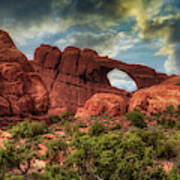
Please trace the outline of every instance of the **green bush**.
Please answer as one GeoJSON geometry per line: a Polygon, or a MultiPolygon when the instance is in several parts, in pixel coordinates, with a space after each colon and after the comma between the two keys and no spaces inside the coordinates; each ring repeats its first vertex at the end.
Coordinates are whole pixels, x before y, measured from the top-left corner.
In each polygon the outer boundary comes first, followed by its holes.
{"type": "Polygon", "coordinates": [[[54,162],[58,161],[56,157],[57,157],[59,152],[62,151],[65,153],[67,152],[67,145],[65,141],[61,138],[60,138],[53,140],[53,139],[49,141],[48,142],[46,146],[47,147],[46,156],[47,157],[51,159],[50,165],[51,164],[54,162]]]}
{"type": "Polygon", "coordinates": [[[180,172],[177,171],[179,171],[177,167],[173,166],[168,176],[168,180],[179,180],[180,178],[180,172]]]}
{"type": "Polygon", "coordinates": [[[169,139],[163,138],[165,139],[162,139],[158,142],[156,150],[157,154],[157,157],[160,158],[170,159],[171,158],[176,157],[179,151],[179,147],[180,147],[177,141],[169,139]]]}
{"type": "Polygon", "coordinates": [[[70,155],[69,159],[71,162],[76,164],[78,169],[78,173],[84,175],[84,179],[103,179],[107,180],[112,179],[124,179],[128,180],[133,179],[143,179],[144,175],[149,175],[149,172],[145,170],[149,166],[153,166],[153,162],[152,160],[155,153],[152,147],[146,147],[146,145],[136,133],[128,133],[127,135],[123,135],[116,133],[111,133],[103,134],[103,133],[98,136],[89,136],[85,134],[76,135],[72,140],[72,144],[75,149],[70,155]]]}
{"type": "Polygon", "coordinates": [[[128,112],[126,113],[126,117],[129,121],[130,119],[130,124],[137,127],[142,128],[147,127],[147,125],[144,119],[144,115],[139,111],[135,109],[136,110],[130,111],[132,112],[128,112]]]}
{"type": "Polygon", "coordinates": [[[104,132],[105,132],[106,128],[102,123],[96,122],[90,127],[88,132],[90,136],[97,136],[104,132]]]}
{"type": "Polygon", "coordinates": [[[163,170],[163,169],[159,167],[160,168],[156,168],[151,171],[147,179],[146,177],[145,179],[149,180],[153,179],[151,180],[166,180],[167,179],[167,175],[163,170]]]}
{"type": "Polygon", "coordinates": [[[67,119],[71,118],[71,116],[75,115],[73,113],[65,112],[66,113],[61,114],[61,118],[66,119],[67,121],[67,119]]]}
{"type": "Polygon", "coordinates": [[[67,120],[67,123],[66,121],[64,125],[65,129],[65,134],[68,136],[73,136],[74,133],[78,131],[79,127],[79,125],[78,124],[73,126],[74,125],[71,125],[67,120]]]}
{"type": "Polygon", "coordinates": [[[109,129],[113,130],[117,130],[121,129],[121,126],[118,122],[118,124],[116,124],[112,127],[109,129]]]}
{"type": "Polygon", "coordinates": [[[166,126],[170,128],[174,128],[176,125],[176,121],[171,119],[170,117],[167,121],[167,125],[166,126]]]}
{"type": "Polygon", "coordinates": [[[151,130],[142,130],[136,131],[136,132],[140,138],[141,138],[144,143],[146,143],[147,146],[152,146],[155,150],[159,140],[164,139],[164,133],[162,131],[154,129],[149,129],[151,130]]]}
{"type": "Polygon", "coordinates": [[[178,154],[178,150],[180,147],[180,143],[177,142],[180,140],[171,139],[166,136],[161,130],[151,129],[153,130],[147,130],[145,131],[141,130],[136,133],[139,135],[139,136],[147,146],[152,146],[154,151],[156,152],[156,156],[159,158],[169,159],[176,156],[178,154]]]}
{"type": "Polygon", "coordinates": [[[180,115],[180,105],[178,105],[177,114],[180,115]]]}
{"type": "Polygon", "coordinates": [[[57,123],[60,119],[59,115],[50,114],[49,117],[50,122],[53,123],[57,123]]]}
{"type": "Polygon", "coordinates": [[[166,114],[168,114],[172,115],[175,111],[175,109],[173,105],[169,105],[171,106],[167,106],[165,111],[163,112],[166,114]]]}
{"type": "Polygon", "coordinates": [[[47,165],[47,166],[44,173],[40,174],[32,174],[30,180],[80,180],[80,178],[76,171],[75,172],[74,168],[72,168],[62,165],[64,166],[56,165],[47,165]]]}
{"type": "Polygon", "coordinates": [[[46,133],[47,131],[47,126],[45,122],[44,121],[32,122],[27,121],[23,121],[12,127],[11,131],[10,129],[13,138],[18,137],[27,138],[42,134],[46,133]]]}
{"type": "Polygon", "coordinates": [[[6,178],[8,171],[12,172],[10,171],[14,168],[17,168],[21,173],[23,175],[27,175],[28,172],[31,167],[31,163],[32,158],[36,156],[36,153],[32,152],[31,149],[31,143],[28,143],[22,144],[18,147],[15,145],[13,141],[5,141],[4,144],[5,148],[4,149],[0,148],[0,163],[1,179],[4,179],[4,175],[6,178]],[[27,163],[27,167],[22,169],[20,165],[20,164],[22,161],[26,161],[27,163]]]}
{"type": "Polygon", "coordinates": [[[103,179],[107,180],[112,179],[121,179],[123,180],[140,179],[144,180],[153,179],[157,180],[162,179],[167,179],[167,175],[162,168],[157,168],[153,161],[153,160],[170,159],[176,157],[180,148],[179,139],[167,137],[163,132],[156,129],[150,129],[146,130],[140,129],[134,129],[126,134],[121,134],[119,131],[109,132],[106,129],[106,133],[98,133],[98,136],[79,132],[74,135],[71,144],[74,150],[69,154],[68,160],[73,164],[75,163],[78,170],[78,174],[82,175],[84,179],[103,179]]]}

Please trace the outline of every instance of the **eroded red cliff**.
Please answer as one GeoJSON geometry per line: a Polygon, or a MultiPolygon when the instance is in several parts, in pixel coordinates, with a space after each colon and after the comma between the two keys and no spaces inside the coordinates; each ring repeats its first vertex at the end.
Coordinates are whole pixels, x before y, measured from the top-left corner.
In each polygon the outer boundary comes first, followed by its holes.
{"type": "Polygon", "coordinates": [[[126,91],[111,87],[110,83],[107,77],[107,73],[116,68],[127,73],[136,83],[138,88],[142,88],[151,86],[159,83],[168,78],[168,76],[164,74],[158,73],[151,68],[141,65],[132,65],[128,64],[118,61],[110,59],[107,57],[100,57],[94,50],[88,49],[81,50],[75,47],[68,47],[62,52],[56,47],[51,46],[47,45],[41,45],[35,52],[34,59],[31,63],[36,70],[44,81],[49,91],[50,101],[51,105],[51,109],[60,109],[65,107],[69,111],[75,112],[77,108],[83,106],[88,99],[93,95],[97,93],[113,93],[121,96],[127,99],[131,94],[126,92],[126,91]]]}
{"type": "Polygon", "coordinates": [[[3,31],[0,31],[0,115],[14,115],[28,113],[40,114],[48,111],[49,98],[47,89],[40,77],[34,70],[30,63],[22,52],[19,51],[15,46],[13,42],[7,33],[3,31]]]}
{"type": "MultiPolygon", "coordinates": [[[[158,84],[169,78],[167,75],[157,72],[151,68],[141,65],[133,65],[124,63],[124,62],[113,60],[107,57],[100,57],[97,52],[90,49],[81,50],[75,47],[68,47],[62,52],[56,47],[45,45],[41,45],[35,52],[33,61],[28,61],[24,54],[17,49],[9,35],[5,31],[0,31],[0,100],[0,114],[4,115],[5,114],[10,115],[24,113],[35,113],[39,114],[47,112],[58,112],[65,111],[76,112],[77,108],[84,106],[85,102],[96,93],[106,93],[118,95],[125,101],[127,106],[130,98],[132,94],[120,89],[112,87],[107,77],[107,73],[116,68],[127,73],[136,83],[138,88],[139,89],[158,84]]],[[[123,107],[123,108],[127,109],[127,107],[123,107]]]]}

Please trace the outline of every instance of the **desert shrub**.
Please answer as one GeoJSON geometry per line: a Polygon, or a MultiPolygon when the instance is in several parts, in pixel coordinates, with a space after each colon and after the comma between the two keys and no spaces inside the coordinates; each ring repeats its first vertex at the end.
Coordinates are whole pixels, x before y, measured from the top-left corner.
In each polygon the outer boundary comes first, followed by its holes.
{"type": "Polygon", "coordinates": [[[15,175],[9,174],[5,174],[4,179],[2,180],[23,180],[26,178],[22,175],[15,175]]]}
{"type": "Polygon", "coordinates": [[[144,115],[138,110],[134,109],[136,110],[130,111],[132,112],[128,112],[126,113],[126,117],[129,121],[130,119],[130,124],[137,127],[142,128],[147,127],[147,125],[144,119],[144,115]]]}
{"type": "Polygon", "coordinates": [[[168,138],[163,132],[163,131],[156,129],[150,129],[145,131],[141,130],[137,131],[138,136],[141,137],[142,141],[148,146],[152,146],[154,151],[156,152],[156,156],[159,158],[169,159],[176,156],[180,147],[180,143],[177,142],[180,140],[176,139],[168,138]]]}
{"type": "Polygon", "coordinates": [[[57,157],[59,152],[62,151],[64,152],[62,153],[66,153],[67,149],[67,145],[65,141],[61,138],[60,138],[53,140],[53,139],[49,141],[48,142],[46,145],[47,149],[46,153],[46,157],[51,159],[51,160],[50,164],[51,163],[58,161],[57,157]]]}
{"type": "Polygon", "coordinates": [[[175,128],[177,125],[176,121],[171,119],[171,118],[166,119],[165,117],[160,118],[162,119],[157,119],[156,121],[158,125],[161,125],[165,128],[175,128]]]}
{"type": "Polygon", "coordinates": [[[78,123],[77,125],[71,125],[67,120],[67,123],[66,121],[64,125],[65,129],[65,134],[68,136],[73,136],[74,133],[78,131],[79,127],[78,123]]]}
{"type": "Polygon", "coordinates": [[[3,179],[6,174],[7,176],[7,172],[12,170],[13,168],[17,168],[21,173],[23,175],[27,175],[28,172],[31,166],[31,162],[32,158],[36,156],[36,153],[32,152],[31,149],[31,144],[29,143],[22,144],[18,147],[15,145],[13,141],[5,141],[4,144],[5,148],[4,149],[0,148],[0,163],[1,179],[3,179]],[[22,161],[26,161],[27,163],[27,167],[22,169],[20,165],[22,161]]]}
{"type": "Polygon", "coordinates": [[[73,113],[65,112],[61,114],[61,118],[66,119],[67,119],[71,118],[74,114],[73,113]]]}
{"type": "Polygon", "coordinates": [[[73,138],[71,143],[75,149],[71,153],[68,158],[73,164],[75,163],[78,169],[78,173],[84,177],[84,179],[103,179],[107,180],[112,179],[124,179],[128,180],[133,179],[143,179],[144,174],[149,175],[149,172],[146,170],[148,166],[153,166],[153,162],[152,160],[155,153],[152,147],[146,147],[146,145],[136,133],[130,133],[123,135],[116,133],[99,134],[99,136],[91,136],[81,133],[77,133],[73,138]]]}
{"type": "Polygon", "coordinates": [[[33,122],[29,124],[29,128],[31,129],[33,136],[40,135],[38,134],[43,134],[47,132],[47,126],[45,121],[42,121],[38,122],[33,122]]]}
{"type": "Polygon", "coordinates": [[[166,122],[167,121],[165,117],[160,118],[156,119],[156,123],[159,125],[165,126],[166,122]]]}
{"type": "Polygon", "coordinates": [[[173,166],[168,176],[168,180],[179,180],[180,178],[180,173],[177,167],[173,166]]]}
{"type": "Polygon", "coordinates": [[[121,127],[120,123],[116,124],[114,126],[109,129],[113,130],[117,130],[121,129],[121,127]]]}
{"type": "Polygon", "coordinates": [[[151,129],[147,130],[140,130],[135,132],[140,136],[144,143],[146,143],[147,146],[153,146],[153,147],[155,150],[158,143],[158,141],[161,141],[159,140],[164,139],[164,133],[162,131],[154,129],[151,129]]]}
{"type": "Polygon", "coordinates": [[[165,114],[169,114],[172,115],[175,111],[175,109],[173,105],[169,105],[169,107],[168,105],[164,111],[165,114]]]}
{"type": "Polygon", "coordinates": [[[164,132],[157,129],[148,129],[146,130],[135,128],[126,134],[122,134],[118,131],[111,132],[101,133],[96,136],[92,136],[88,134],[79,132],[74,135],[71,144],[74,150],[69,155],[68,159],[72,164],[76,164],[79,173],[85,179],[91,179],[95,178],[104,179],[120,179],[124,180],[137,179],[142,179],[146,180],[151,179],[167,179],[167,175],[162,168],[157,168],[154,164],[153,160],[164,159],[169,159],[177,156],[179,148],[180,148],[179,139],[174,137],[169,137],[164,134],[164,132]]]}
{"type": "Polygon", "coordinates": [[[179,142],[171,139],[169,139],[163,138],[165,139],[161,139],[158,143],[156,149],[157,157],[160,158],[170,159],[171,158],[176,157],[179,151],[179,147],[180,147],[178,143],[179,142]]]}
{"type": "Polygon", "coordinates": [[[170,128],[174,128],[176,125],[176,121],[171,119],[170,117],[167,121],[166,127],[170,128]]]}
{"type": "Polygon", "coordinates": [[[180,105],[178,105],[178,107],[176,112],[179,116],[180,114],[180,105]]]}
{"type": "Polygon", "coordinates": [[[180,130],[180,123],[179,121],[176,125],[177,130],[180,130]]]}
{"type": "Polygon", "coordinates": [[[11,132],[13,138],[18,137],[27,138],[35,136],[47,132],[47,126],[45,122],[43,121],[35,122],[23,121],[12,127],[11,132]]]}
{"type": "Polygon", "coordinates": [[[50,122],[53,123],[57,123],[60,119],[59,115],[50,114],[49,117],[50,122]]]}
{"type": "Polygon", "coordinates": [[[96,122],[90,127],[88,132],[90,136],[97,136],[104,132],[105,132],[106,128],[102,123],[96,122]]]}
{"type": "Polygon", "coordinates": [[[73,132],[71,124],[68,122],[67,122],[64,124],[65,130],[66,135],[68,135],[72,136],[73,132]]]}
{"type": "Polygon", "coordinates": [[[74,169],[63,165],[64,166],[56,165],[47,165],[44,173],[38,174],[33,173],[30,178],[30,180],[80,180],[80,178],[76,171],[74,169]]]}
{"type": "Polygon", "coordinates": [[[98,116],[95,118],[99,120],[100,119],[112,120],[111,121],[115,119],[114,117],[107,114],[103,114],[103,115],[98,116]]]}
{"type": "Polygon", "coordinates": [[[154,168],[149,174],[147,178],[144,179],[148,179],[147,180],[149,179],[156,180],[166,180],[167,179],[167,175],[163,170],[163,169],[159,167],[160,168],[154,168]]]}

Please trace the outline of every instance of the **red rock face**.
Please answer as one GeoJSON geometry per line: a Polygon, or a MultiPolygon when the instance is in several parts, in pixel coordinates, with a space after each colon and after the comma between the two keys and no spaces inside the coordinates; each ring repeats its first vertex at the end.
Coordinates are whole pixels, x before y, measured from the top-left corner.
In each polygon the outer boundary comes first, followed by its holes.
{"type": "Polygon", "coordinates": [[[94,95],[88,100],[87,100],[83,108],[78,108],[77,112],[75,116],[76,117],[86,118],[92,116],[90,115],[95,115],[97,116],[105,114],[107,114],[111,116],[120,116],[125,114],[127,109],[128,103],[128,98],[126,98],[123,96],[113,94],[105,93],[99,93],[94,95]]]}
{"type": "Polygon", "coordinates": [[[68,47],[62,52],[56,47],[46,45],[42,45],[36,49],[34,59],[31,63],[35,69],[39,74],[46,84],[49,92],[50,96],[51,109],[58,109],[65,108],[69,111],[75,112],[77,108],[83,106],[88,99],[93,95],[97,93],[112,93],[126,97],[131,96],[126,91],[111,87],[111,86],[107,77],[107,73],[116,68],[127,73],[136,83],[138,88],[142,88],[151,86],[159,83],[168,78],[168,76],[164,74],[157,73],[152,69],[145,66],[139,65],[131,65],[118,61],[113,60],[106,57],[99,57],[95,51],[88,49],[84,49],[82,52],[80,49],[73,47],[68,47]]]}
{"type": "Polygon", "coordinates": [[[1,47],[8,48],[16,48],[15,44],[14,43],[10,37],[8,33],[2,30],[0,30],[0,47],[3,48],[1,47]]]}
{"type": "Polygon", "coordinates": [[[180,74],[179,76],[177,75],[173,75],[173,76],[162,82],[161,84],[169,84],[176,85],[180,85],[180,74]]]}
{"type": "Polygon", "coordinates": [[[165,107],[172,105],[176,108],[179,104],[180,106],[180,85],[175,85],[174,83],[174,79],[176,83],[176,80],[179,78],[172,78],[172,81],[168,80],[165,80],[168,82],[164,82],[158,85],[155,85],[151,87],[139,90],[133,94],[132,98],[130,99],[129,108],[130,111],[136,108],[142,111],[147,112],[148,112],[148,114],[159,112],[161,112],[167,108],[165,107]]]}
{"type": "Polygon", "coordinates": [[[33,68],[27,59],[24,54],[17,50],[14,44],[8,34],[3,31],[0,31],[0,115],[13,115],[27,113],[34,113],[39,114],[47,111],[49,102],[48,92],[43,82],[39,76],[35,73],[33,68]]]}
{"type": "Polygon", "coordinates": [[[80,50],[80,49],[73,47],[68,47],[62,52],[56,47],[45,45],[41,45],[35,52],[33,61],[28,61],[24,54],[18,50],[9,36],[6,32],[0,30],[0,101],[0,115],[7,114],[33,113],[37,114],[45,112],[49,109],[49,113],[59,112],[63,111],[76,112],[78,107],[83,107],[86,101],[95,94],[100,93],[106,93],[116,95],[128,101],[133,94],[126,92],[127,91],[111,87],[109,80],[107,78],[107,73],[116,68],[127,73],[136,83],[139,89],[152,86],[161,82],[169,78],[167,75],[161,73],[157,73],[152,69],[148,67],[140,65],[132,65],[110,59],[107,57],[99,57],[96,51],[89,49],[80,50]]]}

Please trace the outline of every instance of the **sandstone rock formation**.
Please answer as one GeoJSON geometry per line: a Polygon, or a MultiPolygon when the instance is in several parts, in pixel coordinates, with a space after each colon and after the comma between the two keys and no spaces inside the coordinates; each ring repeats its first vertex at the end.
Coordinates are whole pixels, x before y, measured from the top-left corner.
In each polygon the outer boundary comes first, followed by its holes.
{"type": "MultiPolygon", "coordinates": [[[[27,113],[40,114],[49,111],[49,113],[59,113],[63,111],[76,112],[77,108],[83,107],[87,100],[97,93],[105,93],[112,94],[112,98],[109,102],[104,104],[104,107],[109,107],[113,105],[112,101],[113,97],[117,95],[119,100],[123,102],[119,113],[121,114],[126,106],[123,101],[124,99],[128,102],[133,93],[129,93],[123,90],[112,87],[107,77],[107,73],[116,68],[127,73],[135,82],[137,85],[138,89],[149,87],[153,85],[158,84],[169,78],[167,75],[157,72],[151,68],[141,65],[132,65],[124,63],[120,61],[113,60],[107,57],[100,57],[95,51],[88,49],[81,50],[74,47],[68,47],[62,52],[56,47],[45,45],[41,45],[35,52],[33,61],[28,61],[24,54],[17,49],[9,35],[5,32],[0,30],[0,115],[11,115],[23,113],[27,113]]],[[[102,95],[97,98],[102,99],[102,95]]],[[[112,113],[108,110],[110,114],[112,113]]]]}
{"type": "Polygon", "coordinates": [[[83,108],[79,108],[75,116],[76,117],[86,118],[91,116],[92,115],[97,115],[97,116],[105,114],[112,116],[120,116],[125,114],[127,109],[128,103],[128,98],[123,97],[123,96],[107,93],[99,93],[94,95],[88,100],[87,100],[83,108]]]}
{"type": "Polygon", "coordinates": [[[169,78],[161,83],[162,84],[169,84],[176,85],[180,85],[180,75],[178,76],[179,75],[174,76],[176,75],[172,76],[173,77],[169,78]]]}
{"type": "Polygon", "coordinates": [[[58,109],[65,108],[69,111],[75,112],[78,107],[82,107],[89,98],[93,95],[97,93],[111,93],[123,96],[124,97],[131,97],[130,93],[127,93],[126,91],[111,87],[110,83],[107,77],[107,73],[116,68],[125,72],[136,82],[138,88],[142,88],[151,86],[159,83],[168,78],[166,74],[157,73],[152,69],[148,67],[141,65],[131,65],[118,61],[113,60],[106,57],[99,57],[97,53],[90,49],[85,49],[81,51],[80,49],[73,47],[68,47],[62,52],[56,47],[51,46],[47,45],[41,45],[35,52],[34,59],[31,63],[34,68],[39,74],[46,84],[49,92],[50,96],[51,109],[58,109]]]}
{"type": "Polygon", "coordinates": [[[46,112],[48,108],[49,101],[48,92],[43,82],[39,76],[35,73],[33,68],[25,56],[15,46],[13,42],[7,33],[1,30],[0,31],[0,115],[11,115],[27,113],[31,113],[38,114],[46,112]]]}
{"type": "Polygon", "coordinates": [[[179,82],[179,78],[178,76],[169,79],[158,85],[155,85],[151,87],[147,88],[141,89],[135,92],[130,100],[129,107],[129,109],[130,111],[134,109],[135,108],[142,110],[140,111],[148,112],[149,114],[153,113],[160,112],[166,109],[166,107],[172,105],[176,108],[179,104],[180,106],[180,85],[179,85],[175,83],[179,82]]]}

